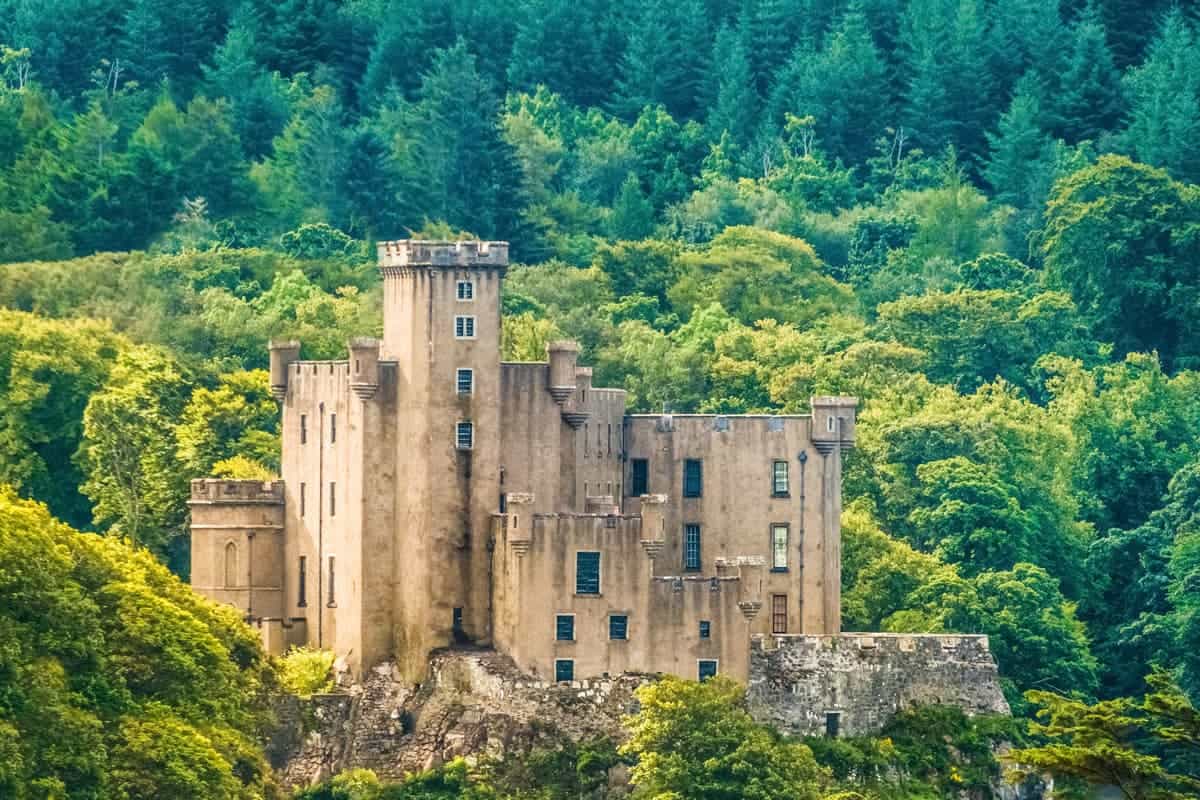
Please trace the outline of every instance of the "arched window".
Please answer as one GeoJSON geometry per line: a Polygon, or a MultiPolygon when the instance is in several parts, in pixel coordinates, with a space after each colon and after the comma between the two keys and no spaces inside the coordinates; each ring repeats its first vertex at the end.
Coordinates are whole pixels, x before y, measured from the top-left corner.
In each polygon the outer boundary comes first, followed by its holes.
{"type": "Polygon", "coordinates": [[[228,542],[225,548],[224,565],[224,585],[228,588],[236,587],[238,584],[238,558],[237,545],[233,542],[228,542]]]}

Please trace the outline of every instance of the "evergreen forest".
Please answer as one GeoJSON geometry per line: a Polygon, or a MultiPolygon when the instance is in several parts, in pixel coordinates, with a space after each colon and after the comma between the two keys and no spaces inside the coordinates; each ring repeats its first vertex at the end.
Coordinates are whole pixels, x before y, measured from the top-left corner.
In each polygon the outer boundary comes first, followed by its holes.
{"type": "Polygon", "coordinates": [[[1106,784],[1130,800],[1200,797],[1200,16],[1200,10],[1178,0],[0,0],[0,797],[18,800],[278,797],[260,748],[279,675],[248,627],[188,591],[187,480],[204,475],[267,479],[279,470],[279,415],[265,375],[269,338],[300,338],[306,358],[344,358],[347,338],[381,333],[381,297],[373,244],[386,238],[501,239],[511,242],[501,345],[506,360],[542,360],[549,340],[575,338],[599,385],[626,388],[632,411],[805,413],[812,394],[859,397],[858,447],[845,460],[844,629],[850,631],[987,633],[1016,721],[968,720],[917,710],[882,738],[789,742],[744,717],[739,686],[668,681],[648,694],[626,745],[592,743],[478,771],[459,761],[392,787],[352,774],[309,792],[317,798],[605,798],[598,768],[626,761],[639,798],[984,798],[1003,767],[985,741],[1021,746],[1024,766],[1057,776],[1064,797],[1106,784]],[[749,769],[778,782],[746,783],[749,769]]]}

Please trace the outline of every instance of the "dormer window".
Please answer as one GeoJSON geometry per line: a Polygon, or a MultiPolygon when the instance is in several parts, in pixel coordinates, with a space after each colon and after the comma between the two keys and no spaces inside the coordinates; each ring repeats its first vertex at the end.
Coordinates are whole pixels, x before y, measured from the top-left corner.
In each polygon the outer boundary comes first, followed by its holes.
{"type": "Polygon", "coordinates": [[[458,280],[456,286],[456,295],[458,301],[470,301],[474,300],[474,285],[472,281],[468,280],[458,280]]]}

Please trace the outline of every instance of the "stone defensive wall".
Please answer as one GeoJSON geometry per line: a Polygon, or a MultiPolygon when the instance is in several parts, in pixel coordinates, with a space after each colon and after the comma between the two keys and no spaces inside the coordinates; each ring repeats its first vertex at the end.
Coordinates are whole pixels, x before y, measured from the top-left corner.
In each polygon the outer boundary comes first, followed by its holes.
{"type": "Polygon", "coordinates": [[[794,735],[861,735],[877,733],[897,711],[916,705],[943,704],[957,706],[969,714],[990,713],[1007,714],[1011,712],[1001,690],[997,668],[984,635],[848,633],[833,635],[754,636],[751,644],[748,701],[756,719],[794,735]]]}

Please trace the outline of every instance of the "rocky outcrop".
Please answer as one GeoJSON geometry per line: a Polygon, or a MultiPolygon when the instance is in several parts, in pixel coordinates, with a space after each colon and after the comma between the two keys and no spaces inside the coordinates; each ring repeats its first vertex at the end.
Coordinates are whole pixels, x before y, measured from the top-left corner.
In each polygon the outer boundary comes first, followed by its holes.
{"type": "Polygon", "coordinates": [[[602,735],[621,738],[621,717],[637,710],[633,690],[647,678],[630,674],[618,678],[557,684],[534,680],[520,672],[509,658],[492,651],[445,650],[433,654],[427,682],[415,687],[405,685],[391,664],[381,664],[345,693],[314,696],[310,701],[285,700],[278,709],[279,728],[268,748],[268,755],[283,785],[291,787],[311,784],[347,769],[366,766],[385,779],[398,779],[408,773],[433,767],[459,755],[505,757],[527,752],[531,748],[602,735]]]}

